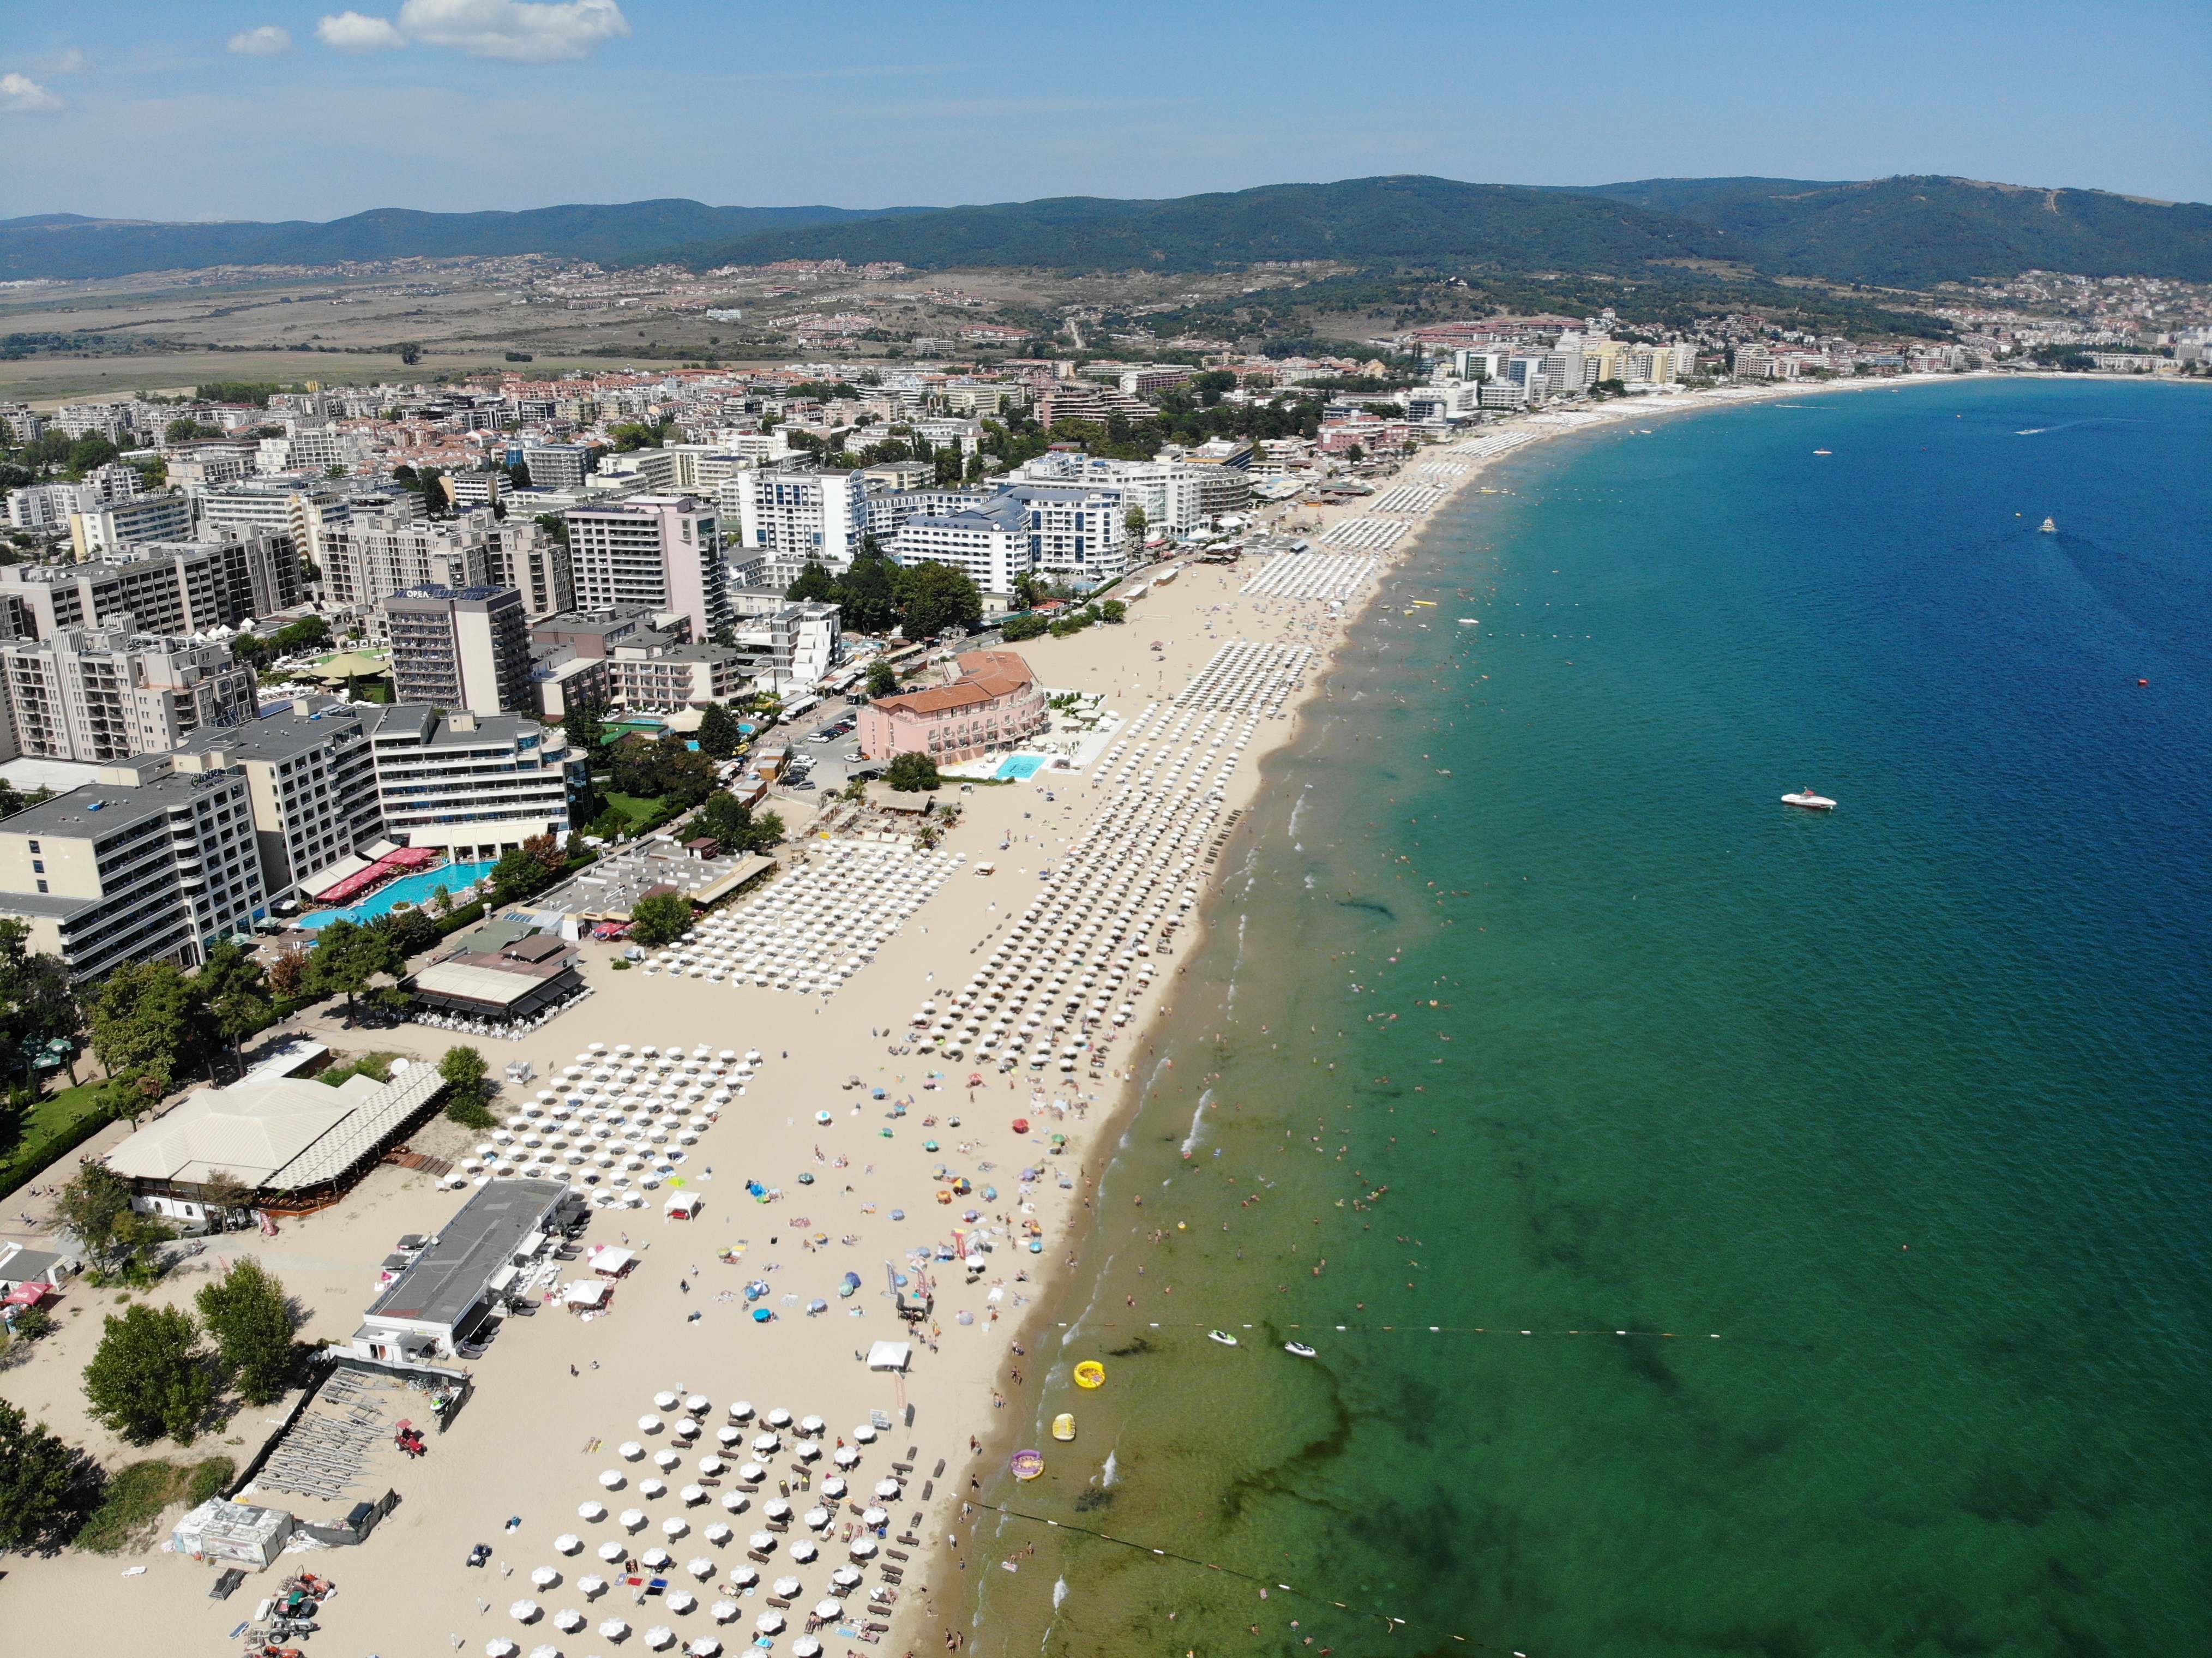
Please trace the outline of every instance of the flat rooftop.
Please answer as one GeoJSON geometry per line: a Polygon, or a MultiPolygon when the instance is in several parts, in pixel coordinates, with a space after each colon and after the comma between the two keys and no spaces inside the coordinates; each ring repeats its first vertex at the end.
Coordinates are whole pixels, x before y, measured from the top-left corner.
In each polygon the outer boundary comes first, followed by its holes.
{"type": "Polygon", "coordinates": [[[516,1250],[569,1188],[562,1181],[496,1178],[480,1189],[439,1233],[438,1239],[374,1302],[365,1315],[453,1327],[475,1307],[493,1275],[509,1262],[516,1250]]]}

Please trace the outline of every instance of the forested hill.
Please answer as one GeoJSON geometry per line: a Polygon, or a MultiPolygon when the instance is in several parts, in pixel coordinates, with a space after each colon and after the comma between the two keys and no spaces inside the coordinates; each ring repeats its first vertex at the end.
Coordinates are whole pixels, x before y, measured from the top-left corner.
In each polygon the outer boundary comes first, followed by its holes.
{"type": "Polygon", "coordinates": [[[383,208],[331,222],[181,223],[90,219],[71,215],[46,215],[0,222],[0,277],[88,278],[158,270],[193,270],[228,264],[319,264],[400,258],[542,253],[619,264],[648,250],[779,227],[876,217],[872,212],[824,206],[773,208],[713,207],[684,198],[617,204],[576,204],[522,211],[446,214],[383,208]]]}
{"type": "Polygon", "coordinates": [[[963,207],[857,223],[791,226],[674,250],[668,255],[694,267],[789,258],[897,260],[916,267],[1034,266],[1094,270],[1197,270],[1265,261],[1326,259],[1390,265],[1483,264],[1505,270],[1608,270],[1638,267],[1656,260],[1740,258],[1743,252],[1725,232],[1667,213],[1565,192],[1399,175],[1315,185],[1284,185],[1162,200],[1075,197],[963,207]]]}
{"type": "Polygon", "coordinates": [[[2132,275],[2197,282],[2212,281],[2212,205],[2162,203],[2097,191],[2031,188],[1949,177],[1903,176],[1861,183],[1762,179],[1656,179],[1595,186],[1578,191],[1707,224],[1751,250],[1764,272],[1909,287],[2044,270],[2095,276],[2132,275]]]}
{"type": "Polygon", "coordinates": [[[458,215],[383,209],[327,223],[167,224],[46,216],[0,222],[0,277],[87,277],[156,270],[536,252],[627,266],[670,260],[696,270],[787,258],[895,260],[920,269],[1012,265],[1084,270],[1200,270],[1270,261],[1328,259],[1365,268],[1573,273],[1626,272],[1689,262],[1717,262],[1762,273],[1906,287],[2041,270],[2212,281],[2212,206],[2157,203],[2102,191],[2035,189],[1930,176],[1847,182],[1761,179],[1662,179],[1577,188],[1477,185],[1424,176],[1395,176],[1150,200],[1074,197],[939,209],[714,208],[685,199],[458,215]]]}

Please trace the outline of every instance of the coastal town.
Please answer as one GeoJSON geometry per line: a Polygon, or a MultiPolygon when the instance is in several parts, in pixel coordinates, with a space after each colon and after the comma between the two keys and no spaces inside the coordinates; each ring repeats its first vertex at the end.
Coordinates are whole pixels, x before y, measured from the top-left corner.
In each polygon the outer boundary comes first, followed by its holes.
{"type": "MultiPolygon", "coordinates": [[[[1960,309],[1951,338],[1859,341],[1718,318],[1664,338],[1614,315],[1497,314],[1409,326],[1340,354],[1273,354],[1193,336],[1139,357],[1072,316],[1055,337],[981,322],[893,357],[835,311],[785,365],[480,370],[380,384],[220,382],[1,410],[12,478],[0,589],[0,944],[23,1076],[0,1254],[15,1444],[70,1548],[22,1558],[0,1581],[0,1616],[43,1646],[61,1642],[94,1582],[189,1649],[284,1653],[319,1630],[402,1650],[755,1649],[798,1658],[950,1645],[992,1544],[985,1485],[1081,1457],[1088,1395],[1113,1383],[1113,1355],[1054,1347],[1042,1319],[1083,1254],[1085,1224],[1243,820],[1343,639],[1431,525],[1525,445],[1723,406],[2000,374],[2197,377],[2212,334],[2131,290],[2029,326],[2016,305],[2055,297],[2024,278],[2007,310],[1960,309]]],[[[800,266],[712,275],[750,289],[914,276],[800,266]]],[[[647,297],[575,270],[532,282],[587,311],[647,297]]]]}

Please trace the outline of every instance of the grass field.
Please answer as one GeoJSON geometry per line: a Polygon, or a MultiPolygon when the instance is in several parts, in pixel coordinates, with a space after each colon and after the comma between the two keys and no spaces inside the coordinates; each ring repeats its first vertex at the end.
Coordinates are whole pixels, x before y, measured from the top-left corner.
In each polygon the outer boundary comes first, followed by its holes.
{"type": "Polygon", "coordinates": [[[102,1084],[88,1083],[43,1097],[23,1119],[18,1133],[0,1156],[0,1198],[14,1191],[55,1157],[91,1132],[103,1114],[100,1097],[102,1084]]]}

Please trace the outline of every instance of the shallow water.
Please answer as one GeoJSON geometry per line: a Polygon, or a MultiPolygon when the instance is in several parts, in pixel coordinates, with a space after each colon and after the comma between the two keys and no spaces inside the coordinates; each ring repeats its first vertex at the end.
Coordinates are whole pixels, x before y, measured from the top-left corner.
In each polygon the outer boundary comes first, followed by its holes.
{"type": "Polygon", "coordinates": [[[2199,480],[2212,473],[2212,402],[2197,388],[1976,382],[1717,412],[1553,443],[1504,471],[1391,580],[1394,596],[1443,600],[1422,619],[1378,605],[1238,842],[1209,945],[1186,963],[1156,1081],[1102,1187],[1099,1228],[1057,1317],[1079,1322],[1031,1405],[1047,1475],[986,1493],[1031,1515],[976,1532],[984,1649],[1030,1653],[1510,1649],[1532,1654],[2118,1654],[2211,1649],[2212,1461],[2202,1419],[2209,1235],[2204,959],[2212,572],[2199,480]],[[1779,805],[1801,784],[1841,800],[1832,817],[1779,805]],[[1107,1388],[1077,1391],[1066,1368],[1098,1357],[1107,1388]],[[1059,1410],[1078,1415],[1073,1446],[1044,1436],[1059,1410]]]}

